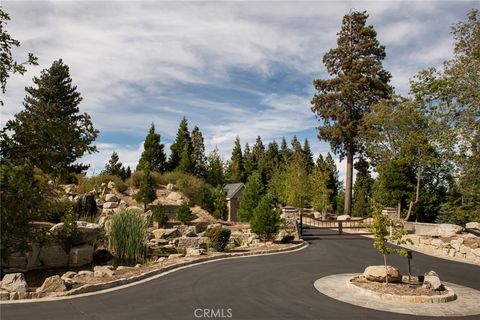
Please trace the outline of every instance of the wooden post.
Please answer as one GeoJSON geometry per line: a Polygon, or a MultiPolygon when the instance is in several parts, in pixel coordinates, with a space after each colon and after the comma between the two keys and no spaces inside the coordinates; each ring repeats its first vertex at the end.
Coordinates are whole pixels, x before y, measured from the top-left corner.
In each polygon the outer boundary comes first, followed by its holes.
{"type": "Polygon", "coordinates": [[[338,221],[339,227],[338,226],[339,231],[339,235],[342,235],[343,234],[342,225],[342,221],[338,221]]]}

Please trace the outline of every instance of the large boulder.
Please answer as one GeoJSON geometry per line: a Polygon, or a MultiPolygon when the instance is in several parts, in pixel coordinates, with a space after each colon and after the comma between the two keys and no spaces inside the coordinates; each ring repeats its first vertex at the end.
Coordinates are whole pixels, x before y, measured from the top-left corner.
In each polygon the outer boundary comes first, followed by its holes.
{"type": "Polygon", "coordinates": [[[115,194],[110,193],[105,195],[105,202],[118,202],[119,199],[118,198],[115,194]]]}
{"type": "Polygon", "coordinates": [[[40,262],[46,267],[63,267],[68,266],[69,256],[62,246],[58,244],[53,244],[51,245],[46,245],[40,249],[39,258],[40,262]]]}
{"type": "Polygon", "coordinates": [[[480,230],[480,223],[478,222],[468,222],[466,225],[466,229],[473,229],[480,230]]]}
{"type": "Polygon", "coordinates": [[[380,282],[385,282],[388,277],[388,282],[393,283],[397,283],[402,281],[402,276],[399,271],[399,269],[388,265],[386,270],[384,266],[370,266],[365,269],[363,274],[366,279],[371,281],[380,282]]]}
{"type": "Polygon", "coordinates": [[[107,209],[114,209],[118,207],[118,203],[116,202],[106,202],[103,204],[103,208],[104,210],[107,209]]]}
{"type": "Polygon", "coordinates": [[[343,221],[350,220],[351,218],[351,216],[349,215],[341,215],[337,217],[338,222],[339,221],[343,221]]]}
{"type": "Polygon", "coordinates": [[[463,230],[463,227],[457,225],[451,224],[440,224],[437,226],[432,230],[428,232],[428,235],[432,236],[449,237],[455,236],[457,234],[461,234],[463,230]]]}
{"type": "Polygon", "coordinates": [[[39,292],[62,292],[67,291],[67,288],[64,281],[61,279],[59,275],[55,275],[45,279],[44,283],[42,285],[39,289],[36,290],[39,292]]]}
{"type": "Polygon", "coordinates": [[[183,238],[178,238],[174,240],[174,244],[176,248],[182,249],[187,248],[199,248],[206,249],[207,247],[208,241],[209,241],[207,237],[185,237],[183,238]]]}
{"type": "Polygon", "coordinates": [[[94,269],[94,277],[103,277],[116,275],[115,274],[113,266],[109,266],[95,266],[94,269]]]}
{"type": "Polygon", "coordinates": [[[94,254],[93,246],[88,244],[71,248],[69,255],[69,266],[73,267],[77,267],[89,264],[91,264],[93,260],[93,252],[94,254]]]}
{"type": "Polygon", "coordinates": [[[169,191],[173,191],[175,187],[173,184],[169,183],[169,185],[168,183],[166,189],[169,191]]]}
{"type": "Polygon", "coordinates": [[[77,229],[78,235],[73,242],[73,244],[93,244],[97,239],[102,229],[100,225],[95,223],[91,223],[83,221],[77,221],[77,229]]]}
{"type": "Polygon", "coordinates": [[[152,231],[152,233],[156,239],[173,239],[181,236],[182,235],[180,231],[176,228],[173,228],[169,229],[156,229],[152,231]]]}
{"type": "Polygon", "coordinates": [[[25,279],[24,275],[21,273],[12,273],[10,274],[6,274],[3,278],[1,282],[1,289],[11,292],[13,292],[26,293],[28,290],[28,286],[25,279]]]}
{"type": "Polygon", "coordinates": [[[424,279],[422,287],[428,289],[436,291],[439,291],[444,290],[444,287],[440,280],[439,276],[438,275],[435,271],[430,271],[424,275],[424,279]]]}
{"type": "Polygon", "coordinates": [[[205,249],[195,248],[187,248],[186,251],[185,257],[198,256],[203,255],[205,253],[205,249]]]}
{"type": "Polygon", "coordinates": [[[182,198],[181,194],[180,194],[176,192],[171,192],[167,197],[166,199],[171,201],[175,201],[182,200],[182,198]]]}

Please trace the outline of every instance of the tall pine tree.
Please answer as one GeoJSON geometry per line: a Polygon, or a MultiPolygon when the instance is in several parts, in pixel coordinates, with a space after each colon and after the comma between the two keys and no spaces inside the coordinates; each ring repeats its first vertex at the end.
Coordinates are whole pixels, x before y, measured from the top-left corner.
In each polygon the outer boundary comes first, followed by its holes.
{"type": "Polygon", "coordinates": [[[206,172],[206,182],[215,187],[223,187],[224,183],[225,183],[224,164],[220,155],[217,147],[212,151],[211,151],[207,157],[206,172]]]}
{"type": "Polygon", "coordinates": [[[155,127],[152,122],[149,132],[146,137],[144,144],[144,150],[142,154],[138,164],[135,170],[146,170],[147,168],[152,171],[157,171],[163,173],[166,169],[166,156],[164,152],[164,146],[161,142],[160,134],[155,133],[155,127]]]}
{"type": "Polygon", "coordinates": [[[119,157],[117,153],[113,152],[111,157],[109,161],[105,166],[105,168],[102,173],[104,174],[113,175],[119,176],[123,178],[123,175],[127,173],[123,172],[122,174],[122,169],[123,167],[121,162],[119,162],[119,157]]]}
{"type": "Polygon", "coordinates": [[[204,139],[202,134],[199,128],[196,125],[192,131],[192,153],[193,171],[194,175],[204,178],[205,177],[206,163],[205,150],[204,139]]]}
{"type": "Polygon", "coordinates": [[[286,140],[284,136],[281,141],[280,154],[281,163],[285,165],[288,161],[291,155],[291,151],[289,148],[286,140]]]}
{"type": "Polygon", "coordinates": [[[240,141],[238,136],[235,141],[234,147],[232,151],[232,155],[230,161],[228,165],[228,181],[233,183],[240,182],[245,182],[245,174],[244,161],[240,141]]]}
{"type": "Polygon", "coordinates": [[[364,158],[360,158],[355,164],[355,168],[357,172],[355,182],[353,188],[353,194],[352,215],[357,216],[364,217],[372,214],[371,207],[371,201],[373,186],[374,181],[370,174],[369,169],[369,164],[364,158]]]}
{"type": "Polygon", "coordinates": [[[308,174],[311,174],[313,170],[315,164],[314,163],[313,156],[309,143],[308,139],[306,138],[304,142],[303,150],[306,168],[308,174]]]}
{"type": "Polygon", "coordinates": [[[169,170],[174,171],[179,165],[181,160],[182,154],[185,149],[185,145],[192,144],[190,134],[188,127],[188,121],[184,116],[179,125],[179,129],[178,129],[175,142],[171,146],[171,152],[168,163],[169,170]]]}
{"type": "Polygon", "coordinates": [[[245,174],[247,178],[252,174],[255,169],[255,163],[254,156],[250,148],[248,143],[246,143],[243,154],[244,154],[244,162],[245,174]]]}
{"type": "Polygon", "coordinates": [[[312,100],[312,110],[322,123],[319,127],[319,138],[329,142],[332,150],[342,158],[346,157],[347,161],[345,201],[344,214],[351,214],[353,162],[355,154],[362,148],[359,138],[359,133],[363,115],[370,110],[371,105],[390,95],[393,89],[388,85],[391,75],[383,69],[381,61],[385,58],[385,47],[381,46],[376,38],[377,34],[373,27],[365,25],[369,14],[365,12],[352,12],[344,16],[342,26],[337,39],[337,46],[324,55],[323,60],[328,72],[333,77],[327,80],[319,79],[313,82],[316,92],[312,100]]]}
{"type": "Polygon", "coordinates": [[[99,132],[94,129],[90,116],[86,113],[80,114],[79,105],[83,99],[70,78],[69,68],[61,59],[54,62],[50,68],[42,71],[39,78],[35,77],[33,81],[36,86],[26,88],[27,93],[23,104],[26,109],[15,115],[14,119],[7,122],[1,134],[1,157],[10,160],[15,164],[22,164],[27,161],[49,174],[65,177],[68,172],[78,172],[84,170],[89,166],[73,163],[86,153],[92,153],[98,151],[92,144],[99,132]]]}

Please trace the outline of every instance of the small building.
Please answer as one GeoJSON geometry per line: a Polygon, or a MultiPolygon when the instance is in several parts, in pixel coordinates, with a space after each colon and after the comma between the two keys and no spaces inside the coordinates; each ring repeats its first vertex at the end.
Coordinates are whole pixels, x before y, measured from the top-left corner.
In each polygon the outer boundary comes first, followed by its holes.
{"type": "Polygon", "coordinates": [[[225,220],[230,221],[238,221],[237,215],[240,203],[241,198],[243,194],[243,190],[245,189],[245,185],[242,183],[235,183],[233,184],[229,184],[225,185],[224,189],[227,194],[226,196],[227,206],[227,212],[228,210],[227,216],[225,220]]]}

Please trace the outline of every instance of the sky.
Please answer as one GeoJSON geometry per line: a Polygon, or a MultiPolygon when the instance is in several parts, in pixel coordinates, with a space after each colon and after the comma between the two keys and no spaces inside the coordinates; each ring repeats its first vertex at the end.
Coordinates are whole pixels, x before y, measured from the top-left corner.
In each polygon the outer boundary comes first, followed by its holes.
{"type": "MultiPolygon", "coordinates": [[[[186,116],[190,129],[198,125],[205,139],[207,153],[217,147],[225,160],[229,158],[236,136],[240,138],[242,144],[253,144],[260,135],[265,145],[272,140],[280,141],[284,135],[289,142],[295,134],[302,141],[307,137],[315,156],[331,151],[328,143],[318,140],[316,127],[320,124],[310,109],[314,92],[312,80],[330,78],[322,62],[323,55],[336,45],[336,38],[343,16],[351,10],[367,11],[370,16],[367,23],[374,26],[379,42],[386,46],[386,57],[382,64],[392,75],[391,83],[399,94],[409,94],[409,80],[424,68],[442,66],[443,61],[452,57],[453,43],[450,33],[452,25],[465,19],[469,9],[480,6],[479,1],[266,1],[262,2],[248,1],[35,1],[2,0],[2,7],[12,17],[6,29],[22,46],[13,50],[14,58],[22,62],[30,51],[38,57],[39,66],[29,67],[25,76],[15,75],[10,77],[0,114],[2,126],[23,108],[24,87],[34,85],[31,80],[60,57],[70,68],[71,77],[83,98],[80,110],[91,115],[94,126],[100,133],[95,143],[99,152],[84,156],[80,161],[91,165],[89,174],[101,171],[113,152],[118,152],[121,162],[134,168],[143,149],[143,140],[153,122],[168,153],[181,119],[186,116]]],[[[340,175],[344,180],[345,164],[336,157],[340,175]]]]}

